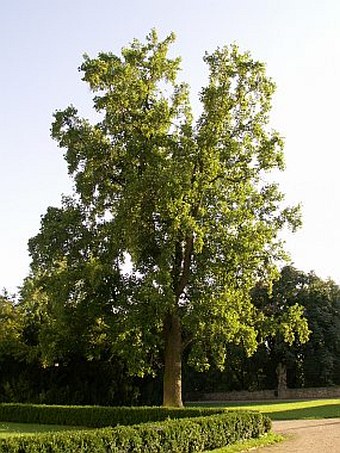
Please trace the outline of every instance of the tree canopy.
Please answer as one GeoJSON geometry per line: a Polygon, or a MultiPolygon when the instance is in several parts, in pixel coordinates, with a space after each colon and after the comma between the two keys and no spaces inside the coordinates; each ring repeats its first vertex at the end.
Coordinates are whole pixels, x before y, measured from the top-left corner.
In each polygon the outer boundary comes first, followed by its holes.
{"type": "Polygon", "coordinates": [[[104,336],[110,338],[113,350],[123,355],[132,372],[142,374],[160,366],[164,368],[164,405],[181,405],[181,363],[183,350],[189,349],[191,363],[205,370],[212,361],[223,367],[228,342],[241,343],[249,354],[256,350],[263,313],[253,305],[249,292],[258,280],[270,282],[276,274],[276,264],[286,256],[279,235],[283,227],[296,228],[300,223],[298,207],[283,207],[283,195],[268,175],[274,169],[283,170],[283,139],[269,124],[269,116],[275,84],[267,77],[264,64],[254,60],[248,52],[242,53],[236,45],[226,46],[204,56],[209,72],[209,81],[199,94],[202,111],[197,119],[192,112],[188,84],[177,81],[181,59],[168,57],[169,46],[175,41],[173,33],[161,41],[154,29],[143,42],[135,40],[118,55],[102,52],[95,58],[85,57],[80,69],[84,80],[94,94],[93,104],[98,122],[82,118],[74,106],[56,112],[51,135],[64,151],[69,173],[74,180],[75,194],[64,200],[61,209],[49,208],[42,220],[40,233],[29,242],[34,280],[45,295],[56,320],[71,319],[82,328],[86,325],[95,345],[104,336]]]}

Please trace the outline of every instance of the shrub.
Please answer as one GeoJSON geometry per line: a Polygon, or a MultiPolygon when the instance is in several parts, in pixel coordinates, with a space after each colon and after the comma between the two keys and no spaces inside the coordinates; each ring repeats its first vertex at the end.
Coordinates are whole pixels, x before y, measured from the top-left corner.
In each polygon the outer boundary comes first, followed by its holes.
{"type": "Polygon", "coordinates": [[[0,404],[0,421],[27,423],[50,424],[91,427],[96,428],[120,425],[129,425],[149,422],[160,421],[168,419],[194,417],[221,413],[225,410],[221,408],[175,408],[153,407],[115,407],[93,406],[66,406],[19,404],[5,403],[7,404],[0,404]]]}
{"type": "Polygon", "coordinates": [[[269,431],[271,426],[270,419],[259,413],[235,411],[220,414],[194,418],[188,418],[128,426],[117,426],[113,428],[106,428],[91,430],[83,430],[15,437],[0,440],[0,452],[13,453],[40,453],[69,452],[73,451],[91,453],[145,453],[163,453],[171,451],[187,453],[203,451],[209,449],[219,448],[239,440],[257,437],[269,431]]]}

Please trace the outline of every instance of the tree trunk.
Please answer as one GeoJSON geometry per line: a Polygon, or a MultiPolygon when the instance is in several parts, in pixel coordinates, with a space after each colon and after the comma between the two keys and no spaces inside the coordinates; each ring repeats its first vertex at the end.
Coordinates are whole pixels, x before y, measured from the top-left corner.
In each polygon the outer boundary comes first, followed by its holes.
{"type": "Polygon", "coordinates": [[[169,314],[165,322],[164,330],[165,336],[165,363],[163,383],[163,406],[176,407],[183,407],[182,398],[182,347],[181,328],[180,321],[177,315],[169,314]]]}

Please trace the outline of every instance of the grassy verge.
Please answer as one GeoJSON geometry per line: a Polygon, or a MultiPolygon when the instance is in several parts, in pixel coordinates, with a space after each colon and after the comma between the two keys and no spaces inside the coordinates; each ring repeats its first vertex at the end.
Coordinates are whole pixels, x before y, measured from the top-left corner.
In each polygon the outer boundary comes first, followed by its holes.
{"type": "Polygon", "coordinates": [[[55,425],[34,424],[24,423],[4,422],[0,422],[0,438],[4,438],[8,437],[17,436],[23,434],[32,434],[57,431],[68,430],[82,429],[80,427],[55,425]]]}
{"type": "Polygon", "coordinates": [[[340,399],[325,399],[323,400],[312,400],[290,401],[280,401],[244,403],[221,403],[223,402],[215,403],[195,403],[195,405],[204,405],[212,407],[222,407],[230,409],[246,409],[259,411],[269,416],[273,420],[287,420],[310,419],[335,418],[340,418],[340,399]]]}
{"type": "Polygon", "coordinates": [[[245,441],[236,443],[227,447],[222,448],[210,451],[209,453],[237,453],[246,452],[254,449],[255,448],[263,447],[275,444],[284,440],[284,436],[272,433],[270,433],[257,439],[252,439],[245,441]]]}

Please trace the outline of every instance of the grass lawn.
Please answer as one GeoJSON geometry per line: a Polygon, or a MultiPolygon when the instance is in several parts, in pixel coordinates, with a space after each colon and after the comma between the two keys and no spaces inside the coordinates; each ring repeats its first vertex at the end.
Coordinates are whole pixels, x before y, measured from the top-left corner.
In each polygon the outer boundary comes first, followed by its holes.
{"type": "Polygon", "coordinates": [[[256,448],[272,445],[282,441],[284,437],[280,435],[272,433],[267,434],[267,435],[257,439],[252,439],[245,441],[236,443],[227,447],[222,448],[213,450],[205,453],[238,453],[250,451],[256,448]]]}
{"type": "Polygon", "coordinates": [[[246,409],[259,411],[269,416],[273,420],[313,419],[332,418],[340,418],[340,399],[323,399],[321,400],[310,400],[288,401],[279,401],[243,403],[239,402],[231,403],[228,402],[224,403],[220,402],[212,403],[196,403],[193,405],[201,405],[213,407],[223,407],[233,409],[246,409]]]}
{"type": "Polygon", "coordinates": [[[74,426],[38,424],[21,423],[7,422],[0,422],[0,438],[10,437],[19,435],[24,434],[34,434],[39,433],[56,431],[69,430],[82,429],[82,428],[74,426]]]}

